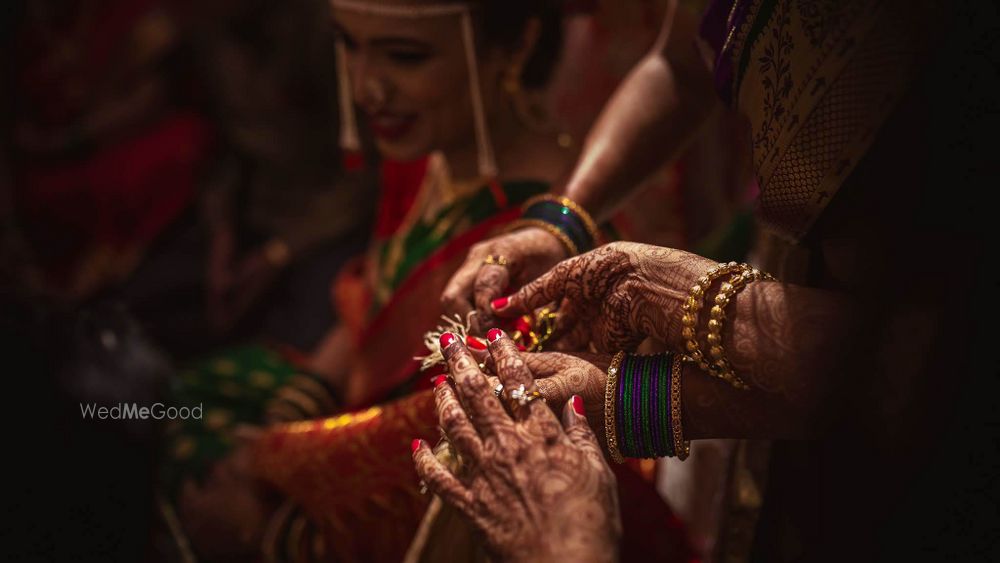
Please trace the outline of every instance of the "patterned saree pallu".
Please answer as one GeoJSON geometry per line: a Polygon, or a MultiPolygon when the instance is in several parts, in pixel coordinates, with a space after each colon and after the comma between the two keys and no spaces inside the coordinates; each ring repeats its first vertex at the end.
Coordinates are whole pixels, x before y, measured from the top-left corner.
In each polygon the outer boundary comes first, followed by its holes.
{"type": "Polygon", "coordinates": [[[404,555],[431,498],[420,493],[411,457],[410,443],[416,436],[435,444],[439,436],[432,392],[424,391],[395,402],[329,418],[284,424],[269,430],[258,443],[254,453],[256,474],[299,505],[320,532],[322,546],[308,558],[344,561],[398,561],[404,555]]]}
{"type": "Polygon", "coordinates": [[[715,79],[720,95],[750,119],[754,162],[761,191],[759,209],[762,221],[785,239],[796,242],[805,235],[869,148],[877,133],[919,68],[920,52],[925,49],[930,36],[922,31],[927,2],[891,0],[741,0],[714,2],[702,26],[703,37],[717,49],[715,79]]]}

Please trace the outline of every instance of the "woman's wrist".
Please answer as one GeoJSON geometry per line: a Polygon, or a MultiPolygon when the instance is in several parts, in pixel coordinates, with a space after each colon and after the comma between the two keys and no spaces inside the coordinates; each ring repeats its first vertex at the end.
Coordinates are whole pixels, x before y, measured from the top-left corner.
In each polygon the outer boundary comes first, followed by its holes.
{"type": "Polygon", "coordinates": [[[528,225],[544,229],[561,242],[570,256],[588,252],[603,242],[597,224],[586,210],[568,197],[549,194],[543,194],[530,199],[524,204],[521,218],[514,223],[515,227],[528,225]]]}
{"type": "Polygon", "coordinates": [[[512,223],[509,228],[512,231],[533,230],[537,232],[543,232],[546,239],[550,239],[558,245],[559,250],[551,252],[551,254],[560,256],[560,260],[574,256],[580,253],[579,248],[573,240],[557,227],[547,222],[537,219],[526,218],[517,220],[512,223]]]}
{"type": "Polygon", "coordinates": [[[509,563],[546,563],[552,561],[569,561],[589,563],[608,563],[618,561],[618,546],[621,534],[617,511],[613,513],[614,522],[606,522],[603,526],[594,528],[579,520],[579,512],[575,511],[567,517],[565,526],[554,526],[527,549],[501,557],[502,561],[509,563]],[[568,526],[571,530],[565,533],[568,526]],[[563,530],[562,533],[552,530],[563,530]]]}
{"type": "MultiPolygon", "coordinates": [[[[649,246],[650,257],[637,267],[645,283],[638,284],[633,301],[639,304],[635,314],[648,315],[648,326],[634,326],[635,330],[648,334],[664,342],[670,350],[684,351],[683,325],[682,321],[683,307],[687,300],[691,289],[701,277],[715,266],[717,262],[688,252],[649,246]],[[648,313],[644,308],[649,307],[648,313]]],[[[643,324],[640,319],[637,325],[643,324]]]]}

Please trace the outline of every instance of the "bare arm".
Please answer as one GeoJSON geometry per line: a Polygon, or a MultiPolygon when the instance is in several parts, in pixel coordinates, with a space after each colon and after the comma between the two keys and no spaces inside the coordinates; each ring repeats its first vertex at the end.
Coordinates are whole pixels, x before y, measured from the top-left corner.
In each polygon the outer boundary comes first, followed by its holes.
{"type": "Polygon", "coordinates": [[[649,175],[680,152],[717,104],[710,73],[696,48],[697,18],[682,8],[668,9],[660,36],[650,53],[628,75],[606,106],[587,138],[582,154],[563,193],[586,208],[599,221],[608,219],[616,207],[649,175]]]}
{"type": "MultiPolygon", "coordinates": [[[[629,75],[609,102],[588,137],[579,161],[562,194],[580,204],[599,222],[610,218],[616,209],[647,177],[680,151],[709,115],[716,103],[711,77],[696,45],[696,18],[687,12],[670,8],[657,44],[629,75]]],[[[495,323],[490,304],[508,288],[522,286],[567,257],[567,249],[556,237],[541,227],[527,227],[482,242],[472,247],[465,262],[452,277],[441,296],[442,307],[447,314],[464,317],[474,309],[478,314],[473,319],[474,332],[479,333],[495,323]],[[505,256],[509,267],[483,266],[484,259],[490,255],[505,256]]]]}

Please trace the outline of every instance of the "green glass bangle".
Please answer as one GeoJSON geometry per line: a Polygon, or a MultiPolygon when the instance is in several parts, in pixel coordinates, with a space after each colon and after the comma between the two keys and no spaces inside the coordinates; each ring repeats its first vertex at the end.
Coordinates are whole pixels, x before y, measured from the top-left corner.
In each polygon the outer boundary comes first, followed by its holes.
{"type": "Polygon", "coordinates": [[[672,434],[670,426],[669,396],[671,371],[673,355],[668,353],[661,362],[658,372],[658,408],[659,416],[656,422],[658,426],[660,442],[658,446],[661,455],[668,456],[674,455],[672,443],[672,434]]]}
{"type": "Polygon", "coordinates": [[[629,457],[634,457],[635,453],[634,426],[634,388],[635,378],[632,372],[634,368],[635,360],[634,356],[627,355],[622,368],[623,401],[622,405],[623,409],[625,428],[625,445],[628,453],[622,452],[629,457]]]}
{"type": "Polygon", "coordinates": [[[642,391],[642,450],[643,457],[655,457],[655,454],[652,442],[652,417],[653,405],[651,403],[651,386],[653,382],[651,379],[652,364],[657,360],[652,356],[643,357],[643,367],[641,379],[642,391]]]}

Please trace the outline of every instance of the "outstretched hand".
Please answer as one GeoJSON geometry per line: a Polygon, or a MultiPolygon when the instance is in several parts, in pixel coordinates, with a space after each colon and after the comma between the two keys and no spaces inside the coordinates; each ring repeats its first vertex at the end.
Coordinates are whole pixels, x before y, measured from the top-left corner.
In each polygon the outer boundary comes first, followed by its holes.
{"type": "Polygon", "coordinates": [[[632,350],[647,337],[654,337],[666,343],[671,349],[682,350],[680,311],[694,282],[716,263],[688,252],[650,245],[627,242],[615,242],[578,256],[562,261],[549,271],[491,307],[497,317],[513,318],[549,304],[558,304],[559,317],[554,335],[549,344],[563,350],[584,350],[590,347],[599,352],[613,353],[619,350],[632,350]]]}

